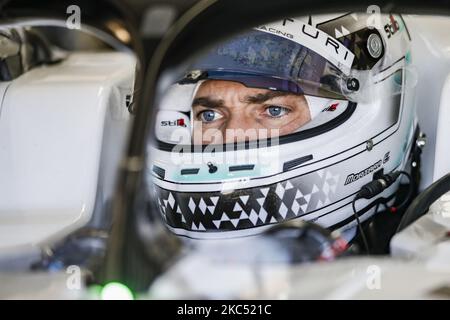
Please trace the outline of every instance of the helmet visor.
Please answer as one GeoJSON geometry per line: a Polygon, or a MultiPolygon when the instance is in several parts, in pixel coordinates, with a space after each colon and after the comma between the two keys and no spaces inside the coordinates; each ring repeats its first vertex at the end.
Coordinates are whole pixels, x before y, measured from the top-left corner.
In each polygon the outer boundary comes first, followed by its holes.
{"type": "Polygon", "coordinates": [[[249,87],[298,92],[310,95],[332,98],[346,98],[349,89],[347,83],[350,78],[349,74],[354,55],[341,43],[321,31],[296,20],[294,25],[288,24],[284,26],[280,23],[269,26],[264,26],[242,34],[210,50],[192,63],[186,76],[181,83],[202,79],[219,79],[239,82],[249,87]],[[292,27],[295,27],[295,32],[290,33],[292,27]]]}
{"type": "Polygon", "coordinates": [[[332,115],[339,115],[346,107],[346,103],[359,87],[359,81],[350,75],[350,69],[354,56],[346,47],[325,33],[299,21],[290,20],[260,27],[239,35],[211,49],[190,63],[184,76],[176,82],[175,89],[161,105],[157,129],[160,140],[182,142],[177,139],[170,138],[175,130],[188,137],[182,143],[204,144],[217,144],[257,140],[277,136],[281,137],[298,132],[306,124],[329,107],[338,108],[332,115]]]}

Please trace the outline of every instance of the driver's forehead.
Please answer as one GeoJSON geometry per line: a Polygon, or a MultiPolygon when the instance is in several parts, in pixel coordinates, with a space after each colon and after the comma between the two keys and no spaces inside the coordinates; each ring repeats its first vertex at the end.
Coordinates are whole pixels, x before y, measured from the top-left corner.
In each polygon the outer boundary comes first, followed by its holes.
{"type": "Polygon", "coordinates": [[[196,93],[195,97],[212,97],[218,99],[226,99],[227,97],[234,96],[244,97],[253,96],[271,91],[267,89],[249,88],[238,82],[233,81],[215,80],[207,80],[201,84],[196,93]]]}

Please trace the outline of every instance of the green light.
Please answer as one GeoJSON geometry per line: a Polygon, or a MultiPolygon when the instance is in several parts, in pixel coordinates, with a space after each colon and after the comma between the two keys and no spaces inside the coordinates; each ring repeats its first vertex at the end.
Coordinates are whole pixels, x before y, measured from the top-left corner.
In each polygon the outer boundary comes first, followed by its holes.
{"type": "Polygon", "coordinates": [[[133,294],[129,288],[124,285],[120,283],[114,282],[113,282],[104,286],[101,292],[100,296],[102,300],[133,300],[133,294]]]}
{"type": "Polygon", "coordinates": [[[89,298],[90,299],[96,299],[94,300],[100,299],[101,294],[102,290],[102,287],[98,285],[92,285],[88,287],[87,291],[87,295],[89,298]]]}

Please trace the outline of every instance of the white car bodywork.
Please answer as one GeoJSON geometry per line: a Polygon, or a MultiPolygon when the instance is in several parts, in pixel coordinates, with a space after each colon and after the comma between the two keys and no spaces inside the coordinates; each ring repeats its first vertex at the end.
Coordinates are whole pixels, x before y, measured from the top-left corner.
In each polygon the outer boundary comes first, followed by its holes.
{"type": "Polygon", "coordinates": [[[412,38],[412,50],[414,64],[417,70],[417,93],[416,100],[418,116],[421,129],[427,136],[427,144],[422,156],[422,165],[421,169],[422,175],[421,188],[422,190],[450,171],[450,163],[447,156],[450,147],[446,138],[450,136],[450,128],[448,124],[450,120],[450,99],[449,101],[450,84],[448,79],[450,75],[450,38],[448,32],[450,28],[450,21],[449,17],[406,15],[404,19],[412,38]]]}
{"type": "Polygon", "coordinates": [[[3,83],[1,89],[2,99],[0,118],[0,256],[37,249],[62,238],[89,222],[96,210],[101,210],[111,196],[118,165],[125,146],[130,116],[126,103],[127,96],[132,94],[136,60],[131,54],[115,52],[99,53],[72,53],[61,63],[35,68],[9,83],[3,83]]]}

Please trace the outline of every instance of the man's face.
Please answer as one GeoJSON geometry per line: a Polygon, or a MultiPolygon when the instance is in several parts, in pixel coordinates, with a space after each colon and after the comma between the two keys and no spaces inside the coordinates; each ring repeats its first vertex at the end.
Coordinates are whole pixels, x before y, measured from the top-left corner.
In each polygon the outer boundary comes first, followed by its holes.
{"type": "Polygon", "coordinates": [[[216,80],[207,80],[201,84],[193,100],[194,142],[203,144],[216,143],[229,143],[243,141],[263,136],[267,137],[282,136],[294,132],[306,123],[312,119],[307,102],[303,95],[262,89],[249,88],[237,82],[216,80]],[[257,137],[252,134],[246,134],[242,135],[242,131],[257,133],[257,137]]]}

